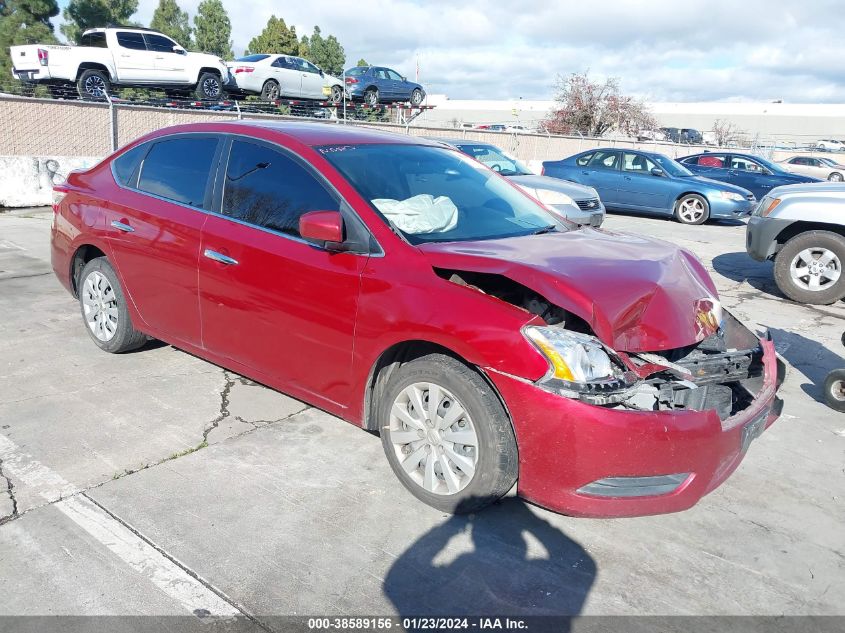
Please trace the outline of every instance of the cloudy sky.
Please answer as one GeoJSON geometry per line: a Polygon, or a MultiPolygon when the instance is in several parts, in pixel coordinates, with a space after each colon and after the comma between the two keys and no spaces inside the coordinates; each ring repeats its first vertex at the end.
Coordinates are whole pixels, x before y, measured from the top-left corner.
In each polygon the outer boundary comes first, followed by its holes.
{"type": "MultiPolygon", "coordinates": [[[[450,98],[550,99],[556,75],[587,71],[596,78],[619,77],[624,91],[652,101],[768,101],[845,103],[845,56],[841,53],[845,36],[845,7],[841,0],[674,0],[534,1],[523,3],[481,0],[459,1],[431,0],[325,0],[291,3],[274,0],[223,0],[232,21],[235,50],[238,54],[274,13],[296,27],[298,34],[310,33],[316,23],[325,34],[335,34],[344,47],[350,66],[360,58],[391,67],[412,78],[419,58],[420,80],[431,94],[447,94],[450,98]]],[[[158,0],[140,0],[135,20],[148,24],[158,0]]],[[[180,5],[193,16],[200,0],[180,0],[180,5]]]]}

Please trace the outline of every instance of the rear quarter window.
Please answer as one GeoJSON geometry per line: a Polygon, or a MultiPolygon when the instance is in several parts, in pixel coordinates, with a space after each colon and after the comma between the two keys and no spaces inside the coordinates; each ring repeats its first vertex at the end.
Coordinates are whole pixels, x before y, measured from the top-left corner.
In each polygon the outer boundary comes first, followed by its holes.
{"type": "Polygon", "coordinates": [[[193,136],[162,140],[153,144],[142,163],[137,189],[176,202],[202,208],[204,204],[208,182],[218,143],[218,138],[202,136],[193,136]]]}
{"type": "Polygon", "coordinates": [[[112,163],[112,168],[113,174],[117,182],[121,185],[134,188],[137,183],[137,178],[138,168],[144,155],[149,148],[149,144],[144,144],[135,147],[119,156],[112,163]]]}

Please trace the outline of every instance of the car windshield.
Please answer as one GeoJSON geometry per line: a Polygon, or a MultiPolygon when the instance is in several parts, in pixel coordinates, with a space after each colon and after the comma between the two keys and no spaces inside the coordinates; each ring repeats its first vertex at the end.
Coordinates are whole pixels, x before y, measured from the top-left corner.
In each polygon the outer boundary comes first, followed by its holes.
{"type": "Polygon", "coordinates": [[[334,166],[389,224],[399,230],[411,244],[496,239],[553,231],[567,231],[567,226],[521,191],[480,164],[457,151],[439,147],[399,144],[326,145],[317,149],[334,166]]]}
{"type": "Polygon", "coordinates": [[[828,158],[821,157],[816,159],[820,161],[825,165],[833,167],[838,165],[838,163],[832,159],[828,158]]]}
{"type": "Polygon", "coordinates": [[[681,164],[674,160],[662,154],[651,154],[647,156],[658,164],[667,174],[678,177],[687,176],[693,176],[694,174],[681,164]]]}
{"type": "Polygon", "coordinates": [[[532,175],[530,170],[516,159],[508,155],[493,145],[483,144],[461,144],[456,146],[460,151],[505,176],[532,175]]]}

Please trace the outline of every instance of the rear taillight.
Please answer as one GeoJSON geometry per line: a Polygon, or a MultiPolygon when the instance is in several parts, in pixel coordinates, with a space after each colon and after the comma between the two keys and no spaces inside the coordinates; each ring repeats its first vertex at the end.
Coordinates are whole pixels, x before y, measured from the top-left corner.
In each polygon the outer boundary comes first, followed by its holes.
{"type": "Polygon", "coordinates": [[[252,67],[246,67],[240,66],[242,67],[237,67],[235,70],[235,74],[246,73],[250,73],[254,72],[255,69],[252,67]]]}
{"type": "Polygon", "coordinates": [[[544,164],[541,168],[541,173],[540,175],[544,176],[545,174],[545,167],[544,164]]]}
{"type": "Polygon", "coordinates": [[[347,84],[355,84],[360,83],[358,82],[360,81],[353,77],[346,77],[345,80],[347,84]]]}
{"type": "Polygon", "coordinates": [[[37,52],[38,52],[38,57],[40,65],[44,66],[48,66],[48,50],[39,48],[37,52]]]}

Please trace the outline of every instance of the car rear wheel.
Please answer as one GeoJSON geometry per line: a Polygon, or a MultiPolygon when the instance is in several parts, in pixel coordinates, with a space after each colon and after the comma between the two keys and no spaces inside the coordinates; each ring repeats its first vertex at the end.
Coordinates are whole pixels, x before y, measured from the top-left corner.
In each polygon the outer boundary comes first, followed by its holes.
{"type": "Polygon", "coordinates": [[[127,310],[124,294],[114,271],[107,258],[102,257],[93,259],[87,263],[80,273],[77,286],[81,311],[87,332],[98,347],[106,352],[119,353],[135,349],[143,345],[147,340],[147,336],[134,328],[127,310]]]}
{"type": "Polygon", "coordinates": [[[843,176],[841,173],[837,172],[833,172],[828,176],[828,180],[830,181],[837,182],[842,182],[843,180],[843,176]]]}
{"type": "Polygon", "coordinates": [[[518,469],[517,446],[510,420],[492,389],[475,370],[449,356],[431,354],[404,364],[393,373],[382,392],[377,412],[383,447],[391,467],[404,486],[418,499],[440,510],[453,513],[472,512],[492,503],[508,492],[516,481],[518,469]]]}
{"type": "Polygon", "coordinates": [[[77,81],[77,90],[81,99],[86,100],[104,100],[110,89],[110,83],[106,74],[100,70],[89,69],[82,72],[77,81]]]}
{"type": "Polygon", "coordinates": [[[690,225],[698,225],[704,223],[709,217],[710,210],[708,202],[704,197],[697,194],[687,194],[676,200],[674,211],[674,215],[679,222],[690,225]]]}
{"type": "Polygon", "coordinates": [[[344,91],[342,87],[338,85],[334,85],[331,89],[330,102],[333,104],[338,104],[342,102],[344,95],[344,91]]]}
{"type": "Polygon", "coordinates": [[[377,88],[370,88],[365,92],[364,96],[364,100],[366,104],[371,106],[375,106],[379,104],[379,92],[377,88]]]}
{"type": "Polygon", "coordinates": [[[829,304],[845,297],[845,278],[842,274],[842,267],[845,262],[845,239],[838,234],[826,231],[810,231],[794,237],[788,241],[778,253],[775,259],[774,274],[776,284],[783,294],[797,302],[811,304],[829,304]]]}
{"type": "Polygon", "coordinates": [[[421,90],[417,88],[412,91],[410,98],[410,103],[414,106],[418,106],[422,104],[424,98],[424,94],[421,90]]]}
{"type": "Polygon", "coordinates": [[[825,380],[824,389],[824,395],[826,404],[831,408],[840,412],[845,412],[845,369],[836,369],[828,373],[825,380]]]}
{"type": "Polygon", "coordinates": [[[223,98],[223,88],[221,78],[216,74],[210,72],[206,72],[201,74],[196,87],[195,93],[198,98],[202,100],[217,100],[223,98]]]}
{"type": "Polygon", "coordinates": [[[261,95],[261,99],[269,101],[274,101],[278,99],[280,95],[280,87],[278,82],[272,79],[265,82],[262,88],[261,95]]]}

